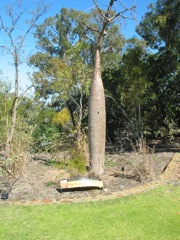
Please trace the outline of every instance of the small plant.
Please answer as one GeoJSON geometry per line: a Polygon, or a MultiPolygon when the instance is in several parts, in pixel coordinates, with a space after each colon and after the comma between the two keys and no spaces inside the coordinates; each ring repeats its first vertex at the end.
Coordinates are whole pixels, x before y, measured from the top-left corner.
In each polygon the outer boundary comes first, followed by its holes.
{"type": "Polygon", "coordinates": [[[28,153],[30,149],[31,143],[32,145],[32,140],[30,132],[31,132],[31,127],[26,124],[27,123],[21,122],[20,119],[17,123],[16,130],[13,139],[11,143],[11,150],[8,157],[5,158],[5,157],[0,160],[1,175],[6,176],[13,176],[17,174],[20,175],[23,173],[26,165],[26,161],[30,158],[30,154],[28,153]]]}
{"type": "MultiPolygon", "coordinates": [[[[87,142],[86,135],[83,131],[79,131],[79,132],[77,135],[76,142],[75,140],[73,148],[69,153],[69,158],[67,158],[67,161],[66,161],[68,169],[69,170],[72,177],[77,177],[86,175],[86,170],[89,165],[88,158],[88,147],[87,142]]],[[[77,131],[76,132],[77,134],[77,131]]]]}
{"type": "Polygon", "coordinates": [[[60,169],[64,168],[66,164],[65,163],[65,162],[54,160],[47,160],[45,163],[46,166],[50,166],[54,167],[58,169],[60,169]]]}
{"type": "Polygon", "coordinates": [[[105,159],[105,166],[117,166],[120,164],[115,160],[111,159],[106,156],[105,159]]]}
{"type": "Polygon", "coordinates": [[[71,158],[67,161],[67,165],[68,169],[69,170],[72,177],[77,177],[82,175],[86,173],[86,164],[85,160],[83,156],[80,152],[73,150],[71,154],[71,158]]]}
{"type": "Polygon", "coordinates": [[[46,186],[50,187],[53,186],[54,186],[54,182],[50,182],[52,181],[48,182],[47,182],[46,186]]]}
{"type": "Polygon", "coordinates": [[[76,177],[84,175],[86,172],[86,162],[84,157],[81,153],[80,151],[74,149],[70,151],[66,154],[66,157],[60,158],[62,157],[58,158],[57,157],[46,161],[45,164],[45,165],[54,167],[60,170],[61,169],[65,169],[70,172],[71,177],[76,177]]]}
{"type": "Polygon", "coordinates": [[[142,181],[147,179],[150,178],[154,177],[154,161],[149,154],[145,154],[135,153],[130,157],[129,158],[129,163],[133,168],[134,173],[138,176],[137,177],[138,181],[142,181]]]}

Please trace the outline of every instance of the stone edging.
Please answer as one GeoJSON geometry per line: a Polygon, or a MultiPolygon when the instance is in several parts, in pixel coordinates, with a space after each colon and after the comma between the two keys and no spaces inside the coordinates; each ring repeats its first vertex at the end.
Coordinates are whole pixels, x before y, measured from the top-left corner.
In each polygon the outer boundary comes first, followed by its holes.
{"type": "Polygon", "coordinates": [[[58,200],[54,199],[34,200],[22,200],[16,201],[10,200],[4,201],[0,201],[0,206],[13,205],[31,205],[52,204],[63,204],[67,203],[84,202],[92,202],[104,200],[109,200],[123,197],[148,191],[148,190],[156,188],[158,186],[163,185],[169,183],[173,181],[180,181],[180,153],[175,153],[175,154],[163,173],[160,176],[158,180],[155,180],[140,186],[135,187],[131,189],[124,190],[120,192],[114,192],[109,195],[104,194],[102,195],[98,195],[93,197],[91,196],[78,198],[68,199],[62,199],[58,200]]]}

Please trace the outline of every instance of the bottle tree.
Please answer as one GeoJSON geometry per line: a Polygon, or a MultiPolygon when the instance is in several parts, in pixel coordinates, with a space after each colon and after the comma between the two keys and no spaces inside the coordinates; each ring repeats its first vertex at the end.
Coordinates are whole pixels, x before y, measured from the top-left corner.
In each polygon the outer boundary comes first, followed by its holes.
{"type": "Polygon", "coordinates": [[[106,119],[105,100],[104,89],[101,74],[101,49],[103,44],[104,38],[108,33],[108,30],[112,22],[114,22],[119,19],[120,20],[128,18],[132,18],[132,16],[125,16],[125,12],[126,13],[132,12],[135,8],[135,6],[127,7],[121,2],[115,0],[111,0],[106,4],[107,8],[104,10],[98,5],[98,1],[94,0],[93,1],[97,11],[96,19],[99,18],[99,25],[89,24],[84,23],[87,28],[93,33],[94,51],[94,68],[92,80],[90,89],[89,106],[89,119],[88,123],[89,135],[89,154],[90,170],[93,175],[98,176],[102,175],[104,171],[105,148],[106,130],[106,119]]]}

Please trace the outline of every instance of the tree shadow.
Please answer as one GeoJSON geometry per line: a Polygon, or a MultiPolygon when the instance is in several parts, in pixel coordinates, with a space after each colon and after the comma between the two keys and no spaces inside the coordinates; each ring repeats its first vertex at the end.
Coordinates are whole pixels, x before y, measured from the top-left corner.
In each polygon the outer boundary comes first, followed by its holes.
{"type": "Polygon", "coordinates": [[[56,189],[59,193],[68,192],[82,192],[94,190],[103,190],[101,188],[97,187],[79,187],[75,188],[69,188],[65,189],[57,188],[56,189]]]}

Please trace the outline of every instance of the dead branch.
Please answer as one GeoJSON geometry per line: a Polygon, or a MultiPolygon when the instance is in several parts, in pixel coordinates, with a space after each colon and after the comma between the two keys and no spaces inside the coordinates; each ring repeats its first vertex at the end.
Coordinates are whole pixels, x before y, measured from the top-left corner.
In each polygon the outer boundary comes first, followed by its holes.
{"type": "Polygon", "coordinates": [[[100,33],[99,32],[99,30],[92,27],[88,25],[84,22],[81,23],[88,28],[90,30],[94,32],[100,33]]]}
{"type": "Polygon", "coordinates": [[[135,6],[129,7],[129,8],[124,5],[120,0],[119,5],[124,9],[120,11],[115,14],[115,10],[113,16],[109,17],[110,13],[112,10],[113,5],[116,0],[110,0],[109,4],[106,11],[103,11],[98,5],[96,0],[93,0],[93,2],[101,17],[104,19],[101,30],[99,30],[91,26],[90,26],[84,22],[81,23],[93,32],[95,32],[99,33],[99,37],[100,35],[101,37],[106,34],[106,29],[108,24],[113,21],[119,17],[125,19],[134,19],[133,17],[125,16],[124,14],[133,10],[137,7],[135,6]]]}
{"type": "Polygon", "coordinates": [[[111,22],[118,17],[120,17],[128,19],[132,19],[132,18],[122,15],[126,12],[127,12],[131,11],[137,7],[135,6],[133,6],[129,8],[125,6],[125,5],[120,2],[120,7],[121,5],[124,9],[113,16],[114,17],[108,18],[108,16],[109,14],[112,9],[112,7],[114,3],[117,0],[111,0],[106,11],[105,10],[105,15],[104,15],[102,10],[100,8],[95,0],[93,0],[94,3],[101,16],[108,22],[110,23],[111,22]]]}
{"type": "Polygon", "coordinates": [[[31,85],[26,89],[22,95],[20,100],[18,101],[17,106],[18,107],[21,103],[24,97],[28,90],[32,88],[34,85],[33,83],[32,85],[31,85]]]}
{"type": "Polygon", "coordinates": [[[0,162],[0,168],[2,168],[7,174],[8,172],[8,175],[13,177],[13,175],[7,167],[1,160],[0,162]]]}

